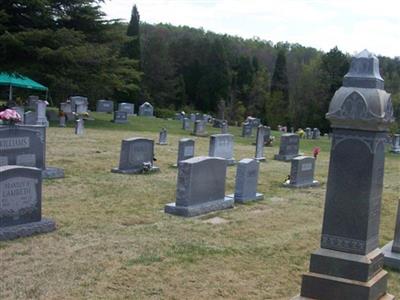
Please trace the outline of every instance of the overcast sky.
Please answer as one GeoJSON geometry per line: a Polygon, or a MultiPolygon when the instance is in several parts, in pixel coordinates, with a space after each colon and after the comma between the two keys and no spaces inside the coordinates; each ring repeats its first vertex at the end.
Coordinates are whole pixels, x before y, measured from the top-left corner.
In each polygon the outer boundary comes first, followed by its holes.
{"type": "Polygon", "coordinates": [[[327,51],[337,45],[343,51],[352,54],[359,52],[365,48],[376,54],[394,57],[400,55],[400,0],[394,0],[278,0],[132,0],[106,0],[102,10],[107,14],[107,18],[118,18],[129,21],[133,4],[137,5],[142,21],[149,23],[169,23],[175,25],[186,25],[197,28],[202,27],[206,30],[248,38],[257,37],[274,42],[285,41],[304,45],[327,51]]]}

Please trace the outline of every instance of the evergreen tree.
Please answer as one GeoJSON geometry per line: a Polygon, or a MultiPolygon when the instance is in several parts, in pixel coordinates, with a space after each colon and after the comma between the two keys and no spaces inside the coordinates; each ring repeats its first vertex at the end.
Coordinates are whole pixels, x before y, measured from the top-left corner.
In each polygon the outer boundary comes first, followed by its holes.
{"type": "Polygon", "coordinates": [[[127,30],[127,36],[131,37],[132,38],[127,44],[126,54],[129,58],[137,60],[140,62],[141,57],[140,38],[140,26],[139,28],[140,20],[140,16],[136,5],[134,5],[132,10],[130,22],[129,22],[127,30]]]}
{"type": "Polygon", "coordinates": [[[275,67],[271,82],[271,100],[268,106],[267,116],[270,115],[270,120],[267,120],[271,126],[277,126],[278,124],[285,125],[289,125],[289,87],[286,64],[286,54],[284,49],[279,50],[275,65],[275,67]]]}

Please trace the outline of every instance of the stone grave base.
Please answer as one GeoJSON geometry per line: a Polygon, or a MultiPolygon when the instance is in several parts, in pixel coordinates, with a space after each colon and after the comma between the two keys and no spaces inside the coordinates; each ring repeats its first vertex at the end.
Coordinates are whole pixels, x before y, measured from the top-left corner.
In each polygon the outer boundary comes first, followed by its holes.
{"type": "Polygon", "coordinates": [[[320,186],[320,183],[318,181],[314,180],[313,182],[309,183],[296,184],[292,184],[288,181],[284,183],[283,184],[284,187],[293,188],[302,188],[315,187],[320,186]]]}
{"type": "Polygon", "coordinates": [[[168,145],[168,143],[157,143],[159,142],[155,143],[158,145],[168,145]]]}
{"type": "Polygon", "coordinates": [[[56,225],[54,221],[50,219],[42,218],[41,221],[23,224],[17,225],[12,226],[0,227],[0,241],[16,239],[17,238],[31,236],[37,234],[45,233],[53,231],[56,229],[56,225]]]}
{"type": "Polygon", "coordinates": [[[226,160],[228,164],[228,166],[232,166],[236,165],[236,161],[233,157],[232,159],[226,159],[226,160]]]}
{"type": "Polygon", "coordinates": [[[112,174],[113,173],[126,174],[141,174],[152,173],[160,171],[159,167],[154,166],[153,165],[151,169],[147,171],[143,171],[143,169],[123,169],[115,168],[111,169],[112,174]]]}
{"type": "Polygon", "coordinates": [[[164,209],[165,213],[167,213],[180,216],[189,217],[205,214],[214,211],[226,209],[234,207],[234,202],[233,198],[229,197],[225,197],[224,199],[212,201],[204,203],[198,205],[188,206],[177,206],[174,202],[166,204],[164,209]]]}
{"type": "Polygon", "coordinates": [[[249,202],[262,200],[264,199],[264,195],[260,193],[256,193],[256,196],[254,198],[250,198],[240,199],[234,197],[234,194],[227,195],[227,197],[233,198],[235,203],[245,203],[249,202]]]}
{"type": "Polygon", "coordinates": [[[46,169],[44,170],[42,170],[42,178],[45,179],[52,179],[63,178],[65,177],[64,170],[64,169],[53,167],[46,167],[46,169]]]}
{"type": "Polygon", "coordinates": [[[392,153],[399,154],[400,154],[400,149],[393,149],[389,151],[392,153]]]}
{"type": "Polygon", "coordinates": [[[266,161],[266,158],[264,157],[256,157],[255,159],[260,162],[262,161],[266,161]]]}
{"type": "Polygon", "coordinates": [[[200,137],[207,137],[210,135],[208,133],[196,134],[192,132],[191,134],[190,132],[190,135],[200,137]]]}
{"type": "Polygon", "coordinates": [[[284,155],[276,154],[274,157],[275,160],[289,162],[287,161],[291,161],[293,158],[303,155],[299,153],[300,154],[292,155],[284,155]]]}
{"type": "Polygon", "coordinates": [[[385,245],[382,249],[382,251],[384,255],[384,265],[391,268],[395,269],[400,270],[400,253],[397,253],[392,251],[393,241],[391,241],[391,242],[385,245]]]}
{"type": "MultiPolygon", "coordinates": [[[[395,297],[394,296],[389,294],[385,294],[385,295],[381,297],[378,299],[376,300],[395,300],[395,297]]],[[[315,299],[304,297],[303,297],[299,295],[295,297],[290,300],[315,300],[315,299]]]]}

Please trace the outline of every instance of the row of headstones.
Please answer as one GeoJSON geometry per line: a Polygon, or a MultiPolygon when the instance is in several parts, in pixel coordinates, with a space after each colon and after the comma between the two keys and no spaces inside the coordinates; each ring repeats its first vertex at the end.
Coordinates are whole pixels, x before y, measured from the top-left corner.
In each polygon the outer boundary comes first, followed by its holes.
{"type": "MultiPolygon", "coordinates": [[[[111,100],[98,100],[96,104],[96,112],[113,113],[114,111],[114,102],[111,100]]],[[[139,106],[139,110],[138,115],[141,116],[152,117],[154,114],[154,109],[152,105],[148,102],[146,102],[139,106]]],[[[134,115],[134,103],[129,103],[123,102],[118,104],[118,109],[116,112],[122,113],[126,113],[128,115],[134,115]]]]}
{"type": "Polygon", "coordinates": [[[175,113],[175,119],[179,121],[184,121],[182,120],[186,118],[188,119],[192,122],[199,121],[197,120],[203,121],[207,123],[211,121],[213,119],[212,116],[211,116],[207,114],[196,113],[192,113],[188,115],[187,116],[185,112],[175,113]]]}
{"type": "Polygon", "coordinates": [[[308,127],[304,129],[304,136],[302,136],[306,139],[319,139],[321,134],[320,130],[317,128],[312,129],[308,127]]]}

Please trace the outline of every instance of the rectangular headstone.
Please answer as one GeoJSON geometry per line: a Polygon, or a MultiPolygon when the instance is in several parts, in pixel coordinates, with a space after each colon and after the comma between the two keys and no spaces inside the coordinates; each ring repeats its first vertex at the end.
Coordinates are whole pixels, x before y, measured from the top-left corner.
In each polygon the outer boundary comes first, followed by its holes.
{"type": "Polygon", "coordinates": [[[167,132],[166,128],[162,128],[162,129],[159,134],[159,140],[158,144],[161,145],[166,145],[168,144],[167,137],[167,132]]]}
{"type": "Polygon", "coordinates": [[[243,122],[242,129],[242,137],[251,137],[252,133],[252,129],[253,127],[250,122],[245,122],[244,124],[243,122]]]}
{"type": "Polygon", "coordinates": [[[286,134],[282,134],[281,139],[279,154],[275,155],[275,159],[278,160],[285,161],[289,161],[295,157],[299,156],[299,137],[297,134],[285,133],[286,134]]]}
{"type": "Polygon", "coordinates": [[[233,157],[233,135],[229,134],[215,134],[210,136],[209,151],[209,156],[212,157],[219,157],[223,158],[227,160],[229,165],[231,165],[235,164],[235,160],[233,157]]]}
{"type": "Polygon", "coordinates": [[[192,139],[185,138],[179,140],[178,151],[177,163],[176,165],[178,166],[180,161],[181,161],[194,157],[194,153],[195,141],[192,139]]]}
{"type": "Polygon", "coordinates": [[[83,118],[79,118],[79,119],[75,121],[75,134],[78,135],[84,135],[84,120],[83,118]]]}
{"type": "Polygon", "coordinates": [[[395,153],[400,154],[400,134],[394,134],[392,138],[392,147],[391,152],[395,153]]]}
{"type": "Polygon", "coordinates": [[[139,107],[139,116],[152,117],[153,117],[154,109],[152,105],[150,103],[146,102],[139,107]]]}
{"type": "Polygon", "coordinates": [[[139,137],[135,138],[126,139],[122,140],[121,147],[119,167],[112,169],[112,172],[117,173],[129,174],[142,173],[148,171],[156,171],[159,169],[153,165],[154,153],[154,140],[139,137]]]}
{"type": "Polygon", "coordinates": [[[33,168],[18,166],[0,166],[0,240],[8,240],[31,235],[55,230],[55,225],[54,221],[47,219],[42,219],[41,209],[42,201],[42,171],[37,168],[33,168]]]}
{"type": "Polygon", "coordinates": [[[225,196],[225,185],[227,166],[226,160],[221,158],[201,157],[193,157],[193,158],[181,161],[178,166],[178,179],[176,193],[176,202],[165,205],[165,212],[172,214],[188,217],[204,214],[209,212],[233,207],[234,199],[225,196]]]}
{"type": "Polygon", "coordinates": [[[118,108],[119,111],[123,111],[127,112],[128,115],[134,115],[134,104],[132,103],[122,102],[124,103],[119,103],[118,108]]]}
{"type": "Polygon", "coordinates": [[[114,117],[113,122],[117,124],[123,124],[128,123],[128,116],[127,112],[123,111],[115,111],[114,113],[114,117]]]}
{"type": "Polygon", "coordinates": [[[265,139],[265,133],[267,130],[266,126],[261,125],[257,127],[256,144],[255,159],[259,161],[265,161],[264,149],[265,139]]]}
{"type": "Polygon", "coordinates": [[[191,128],[191,122],[189,118],[183,118],[182,121],[182,129],[185,130],[189,131],[191,128]]]}
{"type": "Polygon", "coordinates": [[[114,102],[111,100],[98,100],[96,104],[96,112],[112,113],[114,110],[114,102]]]}
{"type": "Polygon", "coordinates": [[[205,136],[207,135],[206,130],[206,126],[204,121],[202,120],[198,120],[194,122],[194,129],[192,135],[199,136],[205,136]]]}
{"type": "Polygon", "coordinates": [[[297,156],[291,160],[291,168],[290,179],[284,185],[288,187],[294,187],[299,188],[315,186],[319,185],[318,181],[314,180],[315,164],[315,158],[306,156],[297,156]]]}

